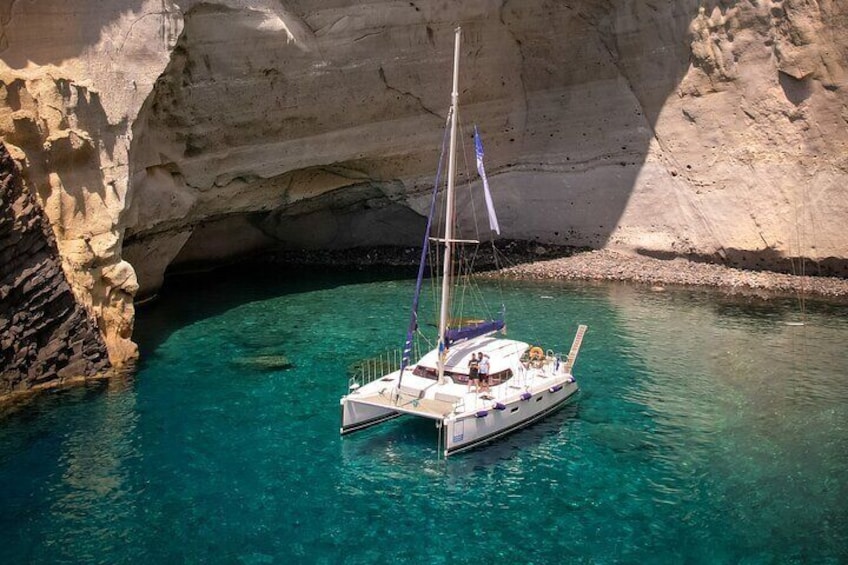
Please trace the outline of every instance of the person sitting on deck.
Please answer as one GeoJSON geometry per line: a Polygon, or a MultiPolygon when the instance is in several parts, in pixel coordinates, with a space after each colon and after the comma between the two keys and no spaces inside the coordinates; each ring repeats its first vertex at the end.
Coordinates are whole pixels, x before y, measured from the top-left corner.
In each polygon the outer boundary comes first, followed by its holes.
{"type": "Polygon", "coordinates": [[[478,376],[479,364],[476,353],[472,353],[471,358],[468,363],[469,374],[468,379],[468,383],[469,391],[473,385],[476,392],[479,388],[478,376]]]}
{"type": "Polygon", "coordinates": [[[479,369],[478,369],[481,388],[482,392],[486,392],[490,391],[489,380],[489,372],[490,368],[488,355],[484,355],[481,351],[478,355],[479,355],[479,369]]]}

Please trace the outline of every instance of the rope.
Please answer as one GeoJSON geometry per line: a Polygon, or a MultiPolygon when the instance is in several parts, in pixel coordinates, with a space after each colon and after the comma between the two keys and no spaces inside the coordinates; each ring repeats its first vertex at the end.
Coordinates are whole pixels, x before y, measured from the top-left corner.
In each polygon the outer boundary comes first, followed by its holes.
{"type": "MultiPolygon", "coordinates": [[[[467,309],[476,308],[490,318],[494,318],[491,309],[483,298],[483,293],[472,275],[475,264],[479,255],[479,244],[475,245],[458,245],[455,254],[456,261],[451,267],[451,276],[455,283],[454,287],[457,291],[452,302],[450,315],[451,319],[461,319],[467,309]]],[[[460,142],[465,175],[462,182],[457,182],[457,187],[461,189],[463,185],[467,192],[473,226],[474,239],[481,240],[476,203],[472,186],[471,167],[467,147],[460,142]]],[[[431,291],[433,303],[438,304],[443,266],[441,262],[443,250],[437,245],[431,245],[429,249],[429,261],[431,272],[431,291]]],[[[448,204],[446,200],[446,191],[442,190],[442,194],[437,207],[438,216],[435,233],[444,233],[444,211],[448,204]]],[[[496,248],[494,238],[490,238],[489,242],[491,246],[494,265],[498,272],[505,264],[514,265],[496,248]]],[[[457,121],[460,138],[465,137],[465,128],[458,114],[457,121]]],[[[504,295],[503,288],[503,276],[498,276],[498,288],[502,304],[504,295]]],[[[440,168],[444,158],[444,154],[440,159],[440,168]]],[[[474,170],[476,176],[476,153],[474,170]]]]}

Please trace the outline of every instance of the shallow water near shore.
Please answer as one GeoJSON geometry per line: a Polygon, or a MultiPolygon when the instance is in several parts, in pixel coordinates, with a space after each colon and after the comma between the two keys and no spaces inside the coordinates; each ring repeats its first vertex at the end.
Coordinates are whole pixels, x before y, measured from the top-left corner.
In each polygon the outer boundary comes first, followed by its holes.
{"type": "Polygon", "coordinates": [[[845,562],[848,554],[848,307],[809,300],[802,312],[796,300],[761,301],[690,290],[657,291],[619,284],[481,283],[492,304],[506,304],[509,336],[566,352],[578,322],[590,325],[574,372],[583,391],[573,403],[542,422],[488,446],[444,460],[438,456],[433,422],[401,419],[341,439],[338,398],[347,390],[346,369],[355,361],[401,344],[413,283],[406,278],[375,278],[365,274],[281,274],[248,272],[174,280],[159,302],[139,311],[136,332],[144,356],[136,374],[123,380],[44,395],[0,422],[0,492],[2,496],[0,562],[460,563],[496,560],[509,563],[618,562],[845,562]]]}

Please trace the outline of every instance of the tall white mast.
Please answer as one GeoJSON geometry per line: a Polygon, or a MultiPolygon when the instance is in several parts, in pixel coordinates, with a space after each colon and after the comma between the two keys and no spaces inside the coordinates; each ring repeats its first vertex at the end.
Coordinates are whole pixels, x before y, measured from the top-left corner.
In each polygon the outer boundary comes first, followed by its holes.
{"type": "Polygon", "coordinates": [[[451,128],[449,150],[447,192],[446,197],[445,244],[439,328],[439,347],[440,351],[438,366],[440,384],[444,382],[444,364],[446,353],[445,341],[450,307],[450,282],[453,239],[454,217],[454,195],[457,127],[458,111],[458,92],[461,27],[456,27],[455,32],[455,46],[453,72],[453,84],[451,98],[451,128]]]}

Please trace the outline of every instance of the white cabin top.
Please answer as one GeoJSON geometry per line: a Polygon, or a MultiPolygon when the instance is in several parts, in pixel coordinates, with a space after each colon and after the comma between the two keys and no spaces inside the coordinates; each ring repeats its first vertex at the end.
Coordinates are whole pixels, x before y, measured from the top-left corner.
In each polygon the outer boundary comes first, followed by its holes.
{"type": "MultiPolygon", "coordinates": [[[[514,368],[522,356],[529,348],[529,344],[521,341],[499,338],[488,335],[475,338],[455,344],[449,349],[445,363],[445,370],[452,373],[466,375],[468,374],[468,364],[472,354],[481,352],[489,357],[490,367],[490,373],[494,374],[514,368]]],[[[422,357],[416,365],[428,369],[438,369],[438,350],[434,349],[422,357]]]]}

